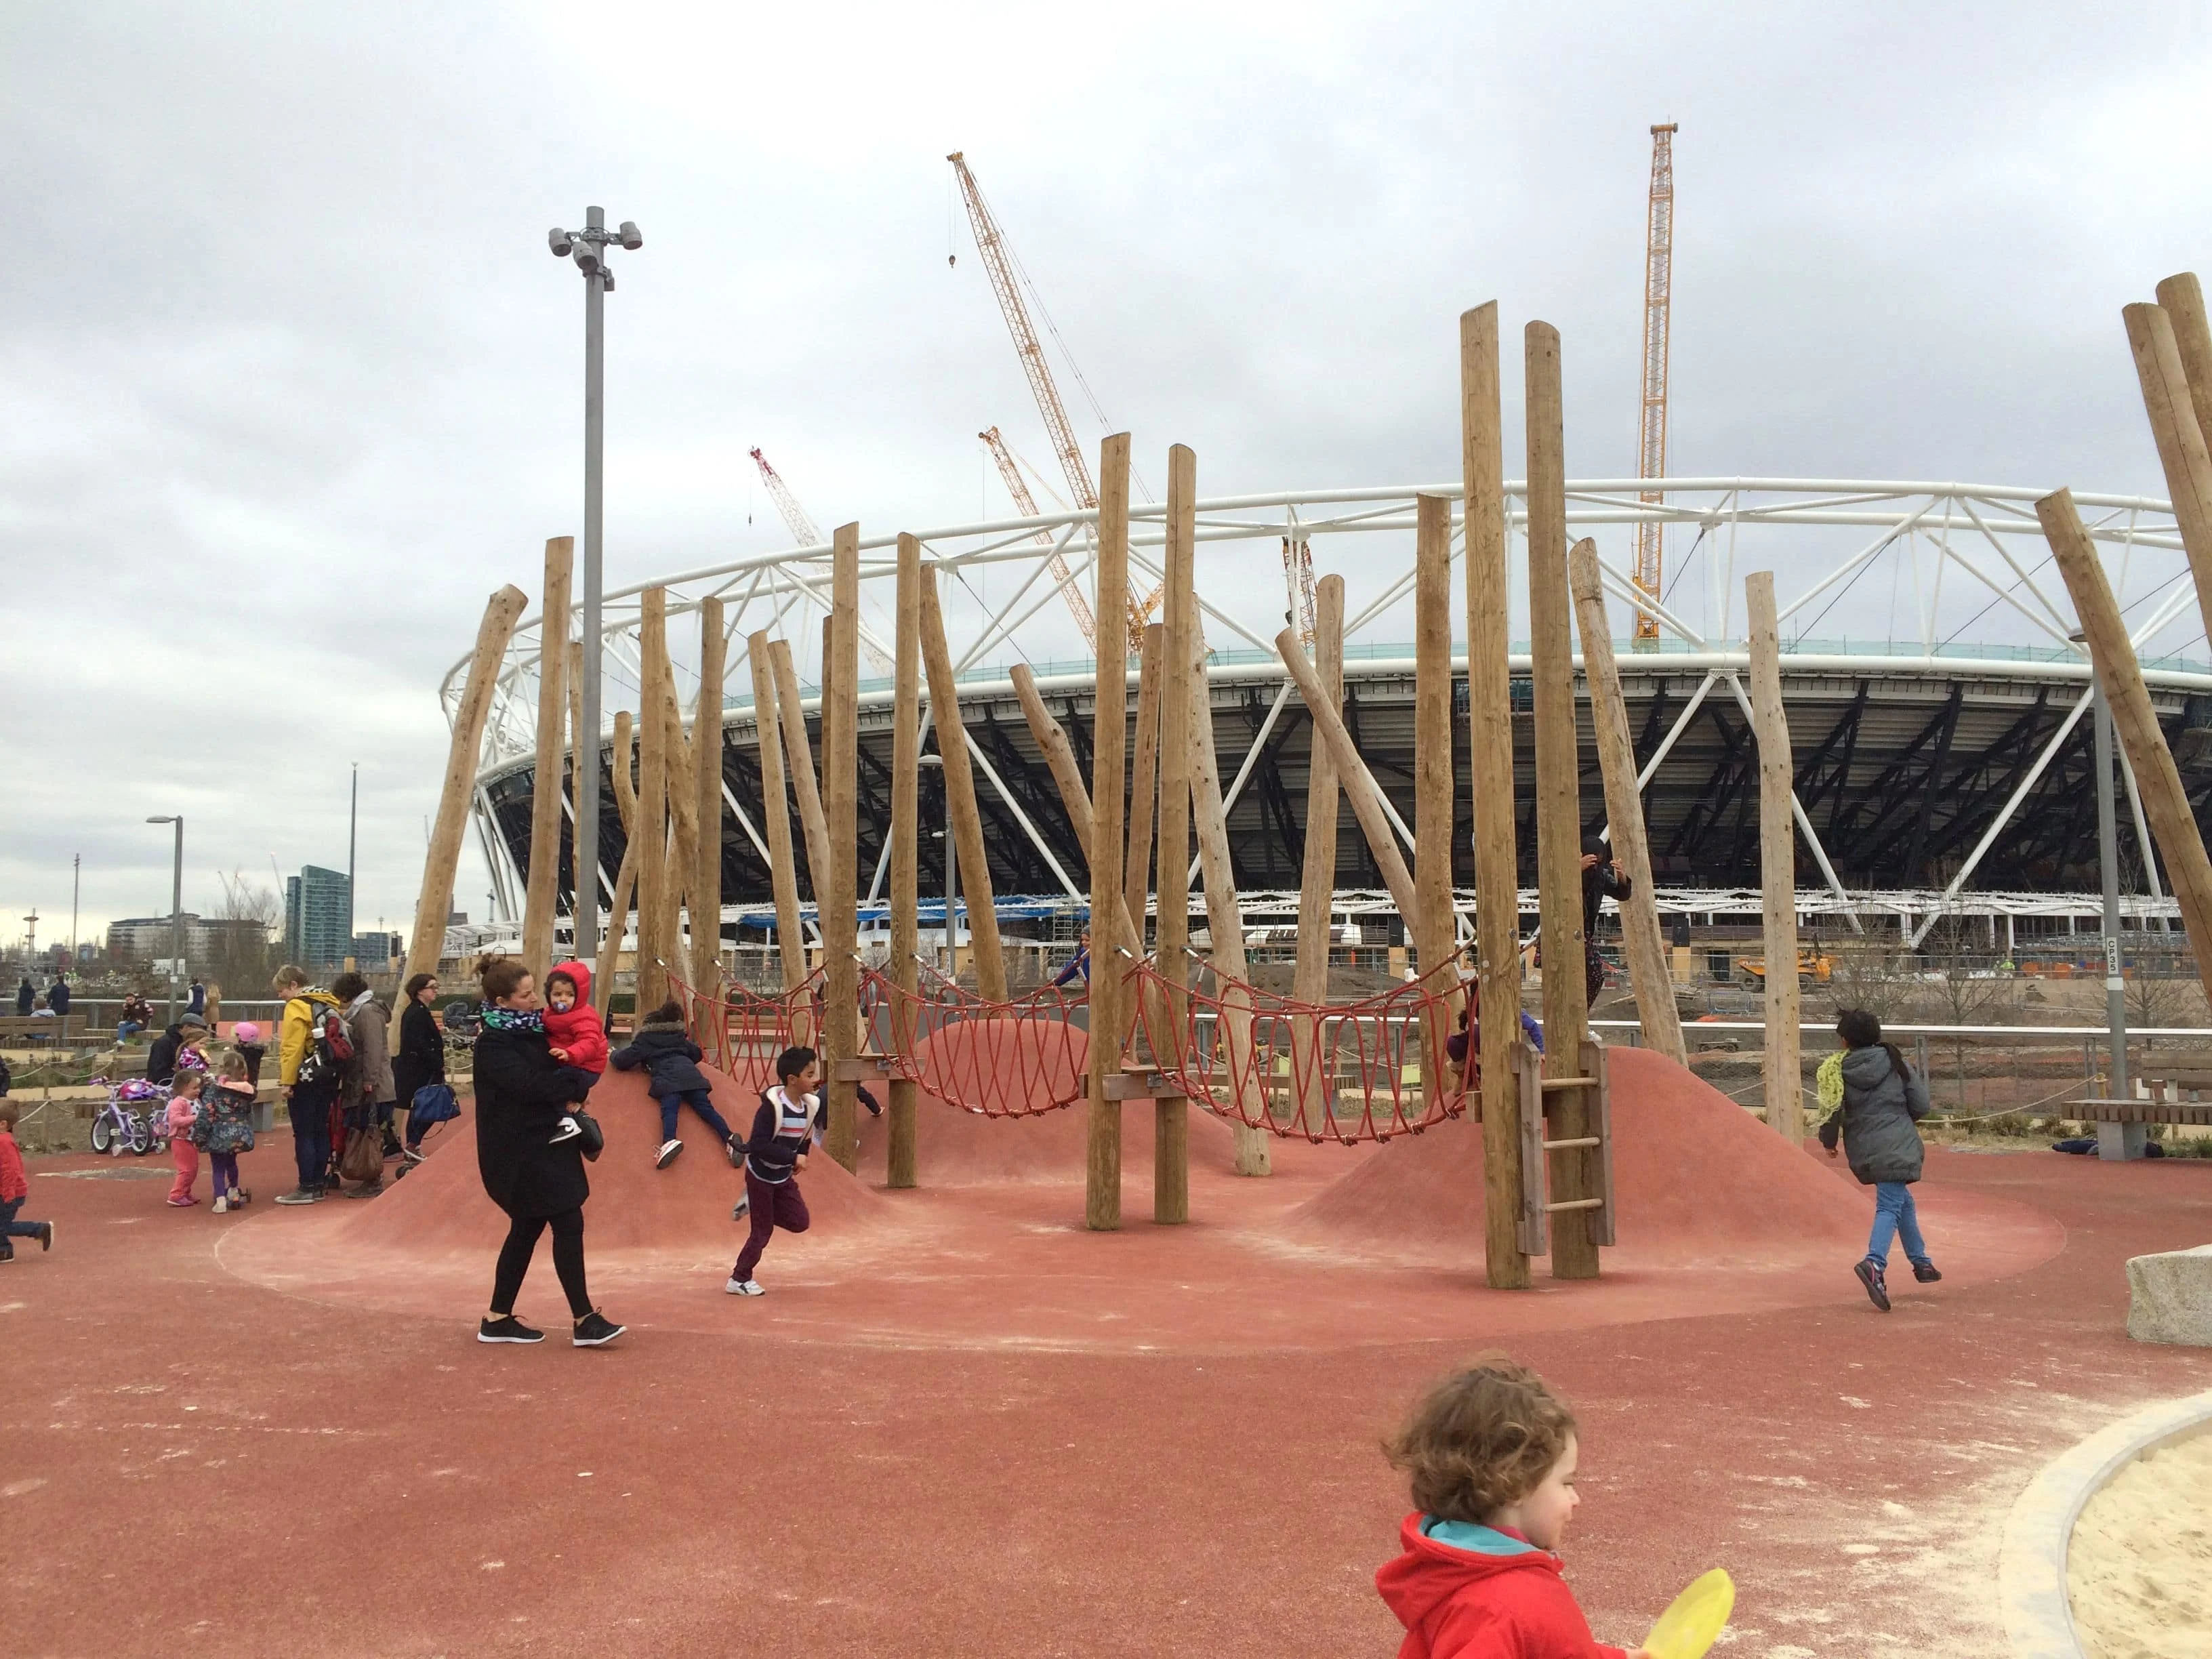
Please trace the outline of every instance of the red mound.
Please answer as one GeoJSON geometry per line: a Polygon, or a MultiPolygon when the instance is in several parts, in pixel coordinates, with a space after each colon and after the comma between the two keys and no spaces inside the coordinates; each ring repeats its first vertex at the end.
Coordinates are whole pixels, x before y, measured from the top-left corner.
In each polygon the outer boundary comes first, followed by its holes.
{"type": "MultiPolygon", "coordinates": [[[[589,1107],[605,1131],[608,1144],[599,1159],[587,1166],[592,1194],[586,1211],[588,1246],[592,1253],[617,1249],[732,1249],[739,1236],[730,1212],[744,1184],[708,1128],[686,1108],[678,1127],[686,1149],[665,1171],[653,1167],[661,1137],[658,1103],[647,1093],[644,1072],[609,1071],[592,1091],[589,1107]]],[[[498,1247],[509,1224],[483,1192],[477,1166],[472,1115],[439,1133],[431,1157],[374,1201],[349,1206],[333,1228],[347,1240],[380,1249],[398,1248],[420,1256],[447,1252],[480,1255],[498,1247]]],[[[843,1235],[879,1218],[884,1201],[824,1155],[812,1157],[800,1181],[816,1223],[843,1235]]],[[[757,1100],[711,1066],[705,1066],[716,1109],[740,1135],[749,1133],[757,1100]]]]}
{"type": "MultiPolygon", "coordinates": [[[[1863,1249],[1871,1206],[1856,1185],[1783,1141],[1737,1103],[1682,1067],[1647,1049],[1624,1048],[1610,1050],[1618,1241],[1613,1259],[1767,1262],[1808,1246],[1820,1251],[1863,1249]]],[[[1483,1148],[1480,1126],[1462,1120],[1391,1143],[1291,1215],[1287,1226],[1293,1235],[1377,1254],[1463,1263],[1482,1249],[1483,1148]]]]}
{"type": "MultiPolygon", "coordinates": [[[[990,1118],[946,1100],[924,1087],[917,1092],[917,1178],[926,1187],[1084,1181],[1087,1165],[1087,1106],[1079,1097],[1070,1106],[1023,1118],[990,1118]]],[[[1065,1100],[1078,1095],[1088,1059],[1086,1035],[1079,1030],[1044,1029],[1033,1021],[998,1018],[962,1022],[931,1034],[916,1046],[923,1077],[959,1080],[945,1085],[963,1094],[990,1088],[997,1099],[1065,1100]]],[[[1194,1107],[1189,1113],[1190,1160],[1194,1167],[1234,1170],[1233,1139],[1228,1124],[1194,1107]]],[[[1155,1115],[1148,1102],[1126,1103],[1122,1112],[1124,1178],[1139,1174],[1149,1182],[1153,1154],[1155,1115]]],[[[866,1181],[884,1181],[888,1136],[882,1124],[862,1116],[860,1170],[866,1181]]]]}

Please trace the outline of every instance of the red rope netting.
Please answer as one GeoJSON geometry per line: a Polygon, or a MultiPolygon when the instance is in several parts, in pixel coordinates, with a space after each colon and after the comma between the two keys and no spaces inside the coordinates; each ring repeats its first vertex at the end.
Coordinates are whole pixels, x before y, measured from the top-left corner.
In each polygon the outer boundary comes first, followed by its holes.
{"type": "Polygon", "coordinates": [[[1190,989],[1170,984],[1149,960],[1132,971],[1129,982],[1138,990],[1137,1060],[1180,1083],[1188,1098],[1220,1116],[1287,1138],[1351,1144],[1420,1131],[1466,1111],[1470,1101],[1468,1066],[1446,1054],[1468,999],[1453,965],[1444,964],[1425,977],[1358,1003],[1324,1005],[1299,1002],[1205,969],[1190,989]]]}
{"type": "Polygon", "coordinates": [[[711,995],[669,975],[670,994],[684,1007],[687,1027],[708,1061],[744,1087],[767,1087],[777,1055],[799,1042],[814,1044],[819,1028],[821,1000],[826,981],[824,970],[817,969],[796,989],[767,995],[726,981],[711,995]]]}
{"type": "Polygon", "coordinates": [[[917,992],[907,993],[879,969],[867,971],[863,981],[864,1025],[879,1034],[900,1077],[915,1081],[923,1091],[957,1108],[987,1117],[1027,1117],[1063,1108],[1084,1098],[1088,1060],[1087,1001],[1079,990],[1046,988],[1002,1001],[987,1001],[923,963],[917,992]]]}

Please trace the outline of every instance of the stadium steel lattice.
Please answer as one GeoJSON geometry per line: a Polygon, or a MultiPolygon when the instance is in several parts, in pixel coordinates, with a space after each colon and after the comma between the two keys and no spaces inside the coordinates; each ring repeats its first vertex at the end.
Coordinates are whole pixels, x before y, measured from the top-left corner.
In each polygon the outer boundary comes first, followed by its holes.
{"type": "MultiPolygon", "coordinates": [[[[1735,911],[1758,882],[1755,759],[1749,729],[1740,586],[1746,571],[1771,567],[1783,592],[1784,681],[1796,755],[1802,903],[1808,914],[1893,917],[1914,938],[1943,912],[2068,915],[2095,879],[2088,667],[2031,504],[2042,489],[1957,483],[1683,478],[1654,486],[1638,479],[1570,483],[1570,533],[1598,539],[1616,630],[1626,635],[1639,603],[1661,617],[1660,648],[1620,653],[1664,908],[1735,911]],[[1657,517],[1668,526],[1673,586],[1657,604],[1632,589],[1626,569],[1637,526],[1657,517]]],[[[1346,577],[1346,716],[1408,841],[1413,771],[1412,547],[1416,494],[1459,496],[1457,486],[1278,492],[1200,501],[1198,582],[1236,866],[1250,916],[1295,909],[1310,726],[1271,647],[1287,608],[1279,550],[1285,536],[1310,543],[1318,570],[1346,577]]],[[[1092,664],[1065,658],[1077,638],[1048,573],[1055,550],[1086,586],[1093,513],[1073,512],[954,526],[921,537],[939,568],[998,892],[1080,904],[1086,874],[1048,775],[1021,715],[1005,666],[1026,659],[1088,769],[1092,664]]],[[[2212,807],[2212,684],[2202,619],[2168,504],[2142,498],[2077,493],[2127,617],[2200,823],[2212,807]]],[[[781,551],[661,578],[683,683],[702,598],[723,599],[731,630],[730,687],[746,686],[745,636],[760,629],[790,639],[804,673],[817,657],[830,574],[827,545],[781,551]]],[[[481,757],[476,809],[485,854],[510,904],[528,861],[538,635],[534,617],[520,627],[505,658],[481,757]]],[[[758,915],[769,898],[749,696],[726,704],[725,920],[758,915]]],[[[860,684],[860,865],[880,891],[889,799],[890,689],[885,678],[860,684]]],[[[607,708],[635,702],[640,584],[606,598],[607,708]]],[[[2122,817],[2131,915],[2171,915],[2130,779],[2122,817]]],[[[888,661],[893,537],[862,541],[862,636],[888,661]]],[[[1526,656],[1513,656],[1523,880],[1533,872],[1532,766],[1526,656]]],[[[1389,908],[1359,836],[1342,834],[1338,876],[1348,911],[1389,908]]],[[[1132,586],[1158,581],[1162,508],[1132,512],[1132,586]]],[[[923,775],[922,890],[931,892],[941,804],[923,775]]],[[[1525,593],[1525,526],[1519,484],[1508,485],[1516,590],[1525,593]]],[[[624,842],[609,791],[599,847],[607,885],[624,842]]],[[[1585,810],[1602,821],[1594,752],[1585,724],[1585,810]]],[[[1456,887],[1472,889],[1472,851],[1462,819],[1456,887]]],[[[441,687],[449,719],[459,699],[464,660],[441,687]]],[[[1456,730],[1464,815],[1467,732],[1456,730]]]]}

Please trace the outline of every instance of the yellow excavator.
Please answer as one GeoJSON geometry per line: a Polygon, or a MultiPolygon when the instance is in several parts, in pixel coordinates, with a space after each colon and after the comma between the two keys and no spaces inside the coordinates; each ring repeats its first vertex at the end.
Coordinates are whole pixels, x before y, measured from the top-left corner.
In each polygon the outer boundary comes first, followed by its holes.
{"type": "MultiPolygon", "coordinates": [[[[1811,946],[1800,946],[1797,958],[1797,974],[1800,983],[1826,984],[1830,981],[1834,963],[1832,957],[1811,946]]],[[[1766,972],[1765,958],[1740,958],[1735,963],[1737,969],[1751,980],[1763,984],[1766,972]]]]}

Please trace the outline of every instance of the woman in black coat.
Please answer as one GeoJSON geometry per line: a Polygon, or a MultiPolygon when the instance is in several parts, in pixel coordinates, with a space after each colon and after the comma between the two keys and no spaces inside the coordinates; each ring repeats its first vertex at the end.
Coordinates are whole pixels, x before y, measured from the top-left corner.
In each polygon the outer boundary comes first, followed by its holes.
{"type": "Polygon", "coordinates": [[[444,1041],[429,1005],[440,991],[435,975],[417,973],[406,981],[399,1024],[398,1047],[392,1059],[395,1099],[410,1112],[403,1155],[409,1164],[422,1161],[420,1147],[426,1125],[417,1123],[411,1109],[417,1091],[446,1081],[444,1041]]]}
{"type": "Polygon", "coordinates": [[[544,1335],[514,1317],[514,1304],[540,1235],[550,1228],[554,1265],[574,1316],[575,1346],[601,1346],[623,1334],[624,1328],[605,1319],[590,1303],[586,1283],[582,1207],[589,1194],[579,1136],[555,1140],[561,1118],[587,1093],[588,1081],[551,1058],[532,976],[517,961],[502,957],[486,959],[480,972],[485,1024],[474,1046],[474,1089],[479,1171],[486,1193],[511,1218],[510,1231],[499,1253],[489,1315],[480,1324],[479,1340],[487,1343],[535,1343],[544,1335]]]}

